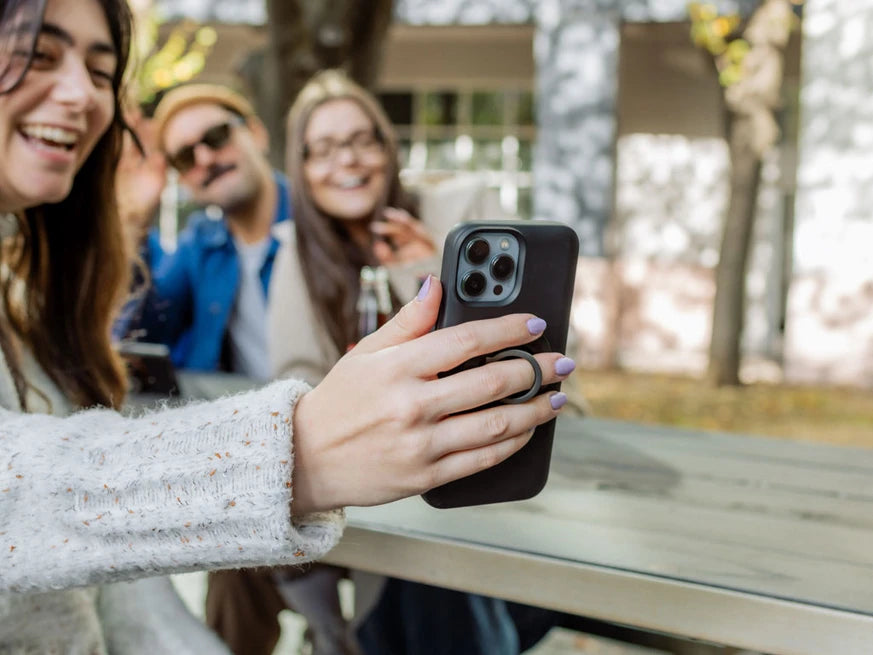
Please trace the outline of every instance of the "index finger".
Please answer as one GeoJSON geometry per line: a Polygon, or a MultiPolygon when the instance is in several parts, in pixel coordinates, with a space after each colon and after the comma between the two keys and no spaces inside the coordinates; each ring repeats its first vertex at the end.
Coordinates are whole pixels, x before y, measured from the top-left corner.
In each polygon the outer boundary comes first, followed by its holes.
{"type": "Polygon", "coordinates": [[[408,363],[407,369],[414,375],[430,378],[456,367],[472,358],[532,342],[541,336],[546,327],[546,321],[531,314],[510,314],[502,317],[467,322],[457,325],[436,330],[404,345],[404,357],[408,363]]]}
{"type": "Polygon", "coordinates": [[[407,211],[399,208],[389,207],[385,207],[383,211],[383,215],[386,220],[408,225],[415,224],[420,224],[420,222],[407,211]]]}

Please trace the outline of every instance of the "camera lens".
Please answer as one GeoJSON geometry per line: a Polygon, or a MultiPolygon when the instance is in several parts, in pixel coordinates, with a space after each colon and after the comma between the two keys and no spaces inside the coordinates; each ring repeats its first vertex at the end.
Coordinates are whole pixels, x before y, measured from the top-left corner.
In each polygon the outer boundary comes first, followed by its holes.
{"type": "Polygon", "coordinates": [[[466,247],[466,257],[471,264],[478,265],[484,262],[487,258],[490,252],[490,248],[489,244],[486,240],[479,238],[468,243],[466,247]]]}
{"type": "Polygon", "coordinates": [[[499,280],[503,280],[509,277],[515,270],[515,261],[508,255],[500,255],[491,262],[491,272],[494,278],[499,280]]]}
{"type": "Polygon", "coordinates": [[[486,288],[487,282],[485,277],[481,272],[475,271],[471,271],[463,278],[462,285],[463,291],[469,296],[473,297],[481,295],[486,288]]]}

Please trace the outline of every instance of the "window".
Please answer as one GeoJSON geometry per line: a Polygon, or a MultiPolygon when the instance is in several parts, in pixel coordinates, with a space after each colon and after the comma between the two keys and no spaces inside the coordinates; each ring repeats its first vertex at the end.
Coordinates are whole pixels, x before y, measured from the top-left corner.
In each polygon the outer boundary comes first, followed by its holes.
{"type": "Polygon", "coordinates": [[[429,88],[424,86],[406,91],[393,91],[380,94],[380,100],[397,130],[402,166],[411,173],[462,171],[486,172],[489,185],[498,190],[502,209],[526,218],[531,216],[531,178],[535,132],[534,98],[531,89],[510,87],[493,89],[471,88],[429,88]]]}

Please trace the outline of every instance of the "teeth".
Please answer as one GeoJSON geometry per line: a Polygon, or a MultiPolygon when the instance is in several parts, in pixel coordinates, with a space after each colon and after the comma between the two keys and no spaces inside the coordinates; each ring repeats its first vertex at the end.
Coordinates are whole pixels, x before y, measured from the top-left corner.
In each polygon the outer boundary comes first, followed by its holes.
{"type": "Polygon", "coordinates": [[[358,177],[353,178],[348,178],[338,184],[339,187],[344,189],[349,188],[353,188],[361,185],[365,182],[364,178],[358,177]]]}
{"type": "Polygon", "coordinates": [[[77,134],[72,131],[57,127],[44,125],[25,125],[20,129],[24,134],[30,137],[64,145],[71,145],[75,144],[78,138],[77,134]]]}

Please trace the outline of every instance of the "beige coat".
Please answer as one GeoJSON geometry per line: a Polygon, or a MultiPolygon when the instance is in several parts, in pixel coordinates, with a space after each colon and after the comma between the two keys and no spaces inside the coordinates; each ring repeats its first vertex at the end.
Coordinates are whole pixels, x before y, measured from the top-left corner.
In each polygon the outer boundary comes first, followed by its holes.
{"type": "MultiPolygon", "coordinates": [[[[308,293],[296,244],[296,235],[291,222],[286,222],[273,229],[281,244],[274,263],[268,298],[268,344],[273,377],[302,379],[314,386],[324,377],[342,355],[331,339],[322,321],[317,315],[308,293]]],[[[429,274],[439,274],[439,260],[435,257],[411,266],[389,268],[390,284],[400,299],[405,302],[413,297],[417,291],[419,279],[429,274]]]]}

